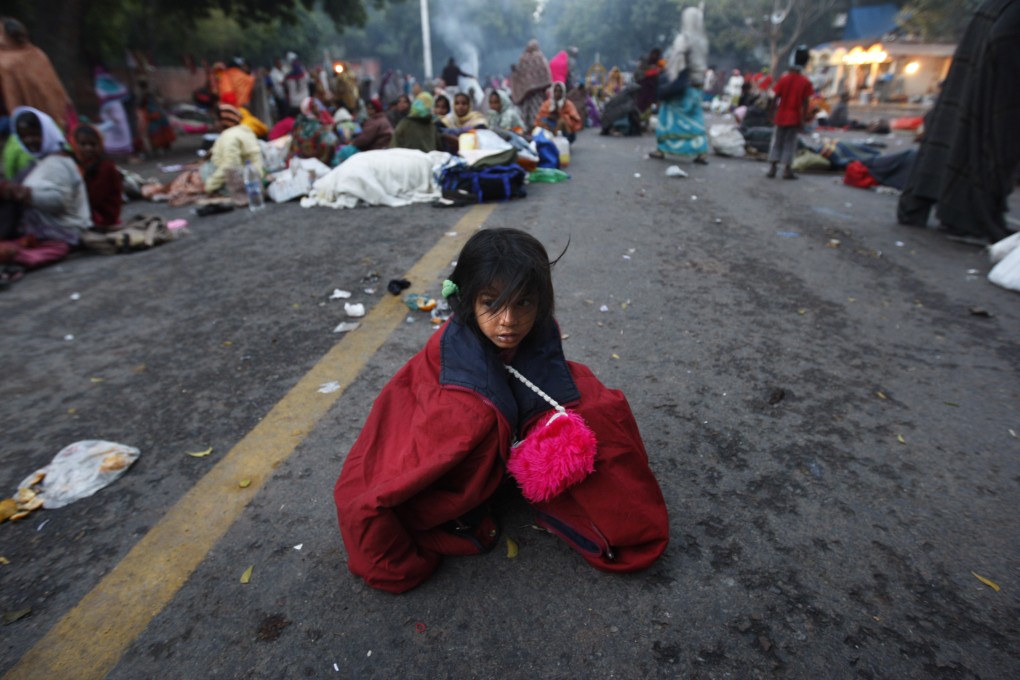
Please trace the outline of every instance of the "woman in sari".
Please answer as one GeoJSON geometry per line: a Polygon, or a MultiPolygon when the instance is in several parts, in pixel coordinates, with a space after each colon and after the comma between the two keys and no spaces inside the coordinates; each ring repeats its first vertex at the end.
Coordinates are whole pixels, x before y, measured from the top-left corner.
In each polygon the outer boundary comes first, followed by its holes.
{"type": "Polygon", "coordinates": [[[552,84],[552,78],[549,63],[541,51],[537,40],[532,39],[527,45],[511,75],[511,91],[513,102],[519,107],[523,120],[530,123],[534,120],[546,97],[546,91],[552,84]]]}
{"type": "Polygon", "coordinates": [[[708,43],[705,34],[701,10],[695,7],[687,7],[682,14],[682,29],[675,39],[668,56],[665,72],[668,82],[673,82],[686,71],[688,83],[681,96],[660,102],[658,125],[656,131],[657,149],[648,155],[655,158],[664,158],[665,154],[688,157],[693,157],[694,163],[707,164],[708,141],[702,107],[702,90],[707,63],[708,43]]]}
{"type": "Polygon", "coordinates": [[[100,115],[101,122],[98,127],[104,139],[106,154],[129,156],[134,150],[133,138],[129,121],[123,102],[130,96],[127,88],[102,68],[97,67],[95,71],[95,91],[100,102],[100,115]]]}
{"type": "Polygon", "coordinates": [[[147,81],[141,79],[138,84],[140,95],[139,105],[144,119],[150,149],[157,154],[169,150],[172,144],[176,139],[176,135],[167,115],[155,94],[149,89],[147,81]]]}
{"type": "Polygon", "coordinates": [[[489,96],[489,110],[486,115],[488,129],[497,130],[506,130],[521,134],[525,134],[525,123],[518,110],[507,93],[499,88],[491,92],[489,96]]]}
{"type": "Polygon", "coordinates": [[[329,166],[335,166],[335,158],[339,140],[333,129],[333,120],[317,100],[311,97],[305,97],[300,106],[300,112],[295,119],[291,134],[291,151],[293,155],[302,158],[316,158],[329,166]]]}

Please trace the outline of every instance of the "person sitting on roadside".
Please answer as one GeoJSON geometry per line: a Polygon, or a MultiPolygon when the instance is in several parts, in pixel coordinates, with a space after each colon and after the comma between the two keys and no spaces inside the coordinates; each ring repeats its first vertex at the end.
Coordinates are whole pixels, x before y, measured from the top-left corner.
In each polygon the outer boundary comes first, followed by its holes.
{"type": "Polygon", "coordinates": [[[492,130],[506,130],[521,134],[526,133],[525,124],[518,109],[513,103],[508,93],[498,89],[492,91],[489,96],[489,110],[486,115],[488,128],[492,130]]]}
{"type": "Polygon", "coordinates": [[[85,182],[94,228],[100,231],[114,231],[120,227],[120,219],[123,202],[123,177],[113,161],[104,154],[101,133],[89,123],[81,123],[72,131],[71,142],[75,157],[85,182]]]}
{"type": "Polygon", "coordinates": [[[209,152],[209,161],[201,166],[205,192],[209,194],[218,193],[226,186],[228,173],[241,173],[246,163],[251,162],[258,172],[262,175],[262,154],[256,136],[250,128],[241,124],[242,114],[236,107],[222,103],[218,107],[218,123],[222,131],[209,152]]]}
{"type": "Polygon", "coordinates": [[[571,144],[575,140],[577,132],[583,128],[583,122],[574,104],[565,95],[566,91],[563,83],[557,81],[553,86],[549,97],[540,108],[535,121],[535,126],[541,127],[554,133],[562,133],[571,144]]]}
{"type": "Polygon", "coordinates": [[[92,221],[85,184],[75,162],[69,154],[63,134],[53,119],[42,111],[29,107],[18,107],[13,111],[14,131],[20,144],[36,160],[20,182],[4,182],[0,190],[0,202],[16,204],[19,210],[3,210],[9,222],[0,229],[8,239],[0,251],[0,259],[30,268],[62,260],[80,242],[82,232],[90,228],[92,221]],[[13,224],[9,223],[13,212],[17,221],[13,224]]]}
{"type": "Polygon", "coordinates": [[[333,130],[333,121],[320,102],[312,97],[306,97],[300,106],[300,112],[295,119],[291,133],[291,154],[299,158],[315,158],[332,167],[338,163],[336,156],[340,141],[333,130]]]}
{"type": "Polygon", "coordinates": [[[403,118],[407,116],[411,106],[411,99],[405,94],[401,94],[390,105],[386,112],[387,118],[394,129],[403,118]]]}
{"type": "Polygon", "coordinates": [[[362,131],[351,140],[350,144],[360,151],[376,150],[389,148],[393,133],[393,128],[383,109],[381,102],[378,98],[372,98],[369,105],[369,115],[362,125],[362,131]]]}
{"type": "Polygon", "coordinates": [[[479,128],[487,128],[487,122],[485,116],[479,112],[472,109],[471,98],[465,93],[458,93],[454,96],[453,105],[453,110],[443,118],[443,123],[450,134],[458,134],[479,128]]]}
{"type": "Polygon", "coordinates": [[[399,122],[394,131],[391,142],[391,147],[415,149],[425,152],[434,151],[440,149],[441,141],[438,129],[432,124],[432,114],[433,100],[432,95],[426,92],[421,92],[413,101],[407,116],[399,122]]]}

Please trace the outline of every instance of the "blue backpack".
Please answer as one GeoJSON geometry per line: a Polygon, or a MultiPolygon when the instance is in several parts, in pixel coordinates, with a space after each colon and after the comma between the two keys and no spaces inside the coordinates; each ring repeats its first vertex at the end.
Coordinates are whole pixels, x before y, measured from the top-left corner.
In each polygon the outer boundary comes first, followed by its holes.
{"type": "Polygon", "coordinates": [[[444,198],[467,202],[507,201],[513,198],[522,198],[527,195],[524,186],[526,172],[518,165],[500,165],[477,169],[464,165],[450,167],[443,172],[441,183],[444,198]]]}

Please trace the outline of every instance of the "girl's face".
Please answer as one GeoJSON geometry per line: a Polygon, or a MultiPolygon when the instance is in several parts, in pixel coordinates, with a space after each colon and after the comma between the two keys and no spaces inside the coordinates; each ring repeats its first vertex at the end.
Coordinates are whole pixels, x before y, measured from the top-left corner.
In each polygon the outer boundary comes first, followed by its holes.
{"type": "Polygon", "coordinates": [[[476,299],[474,307],[475,316],[479,327],[483,334],[487,338],[500,350],[512,349],[518,346],[531,331],[535,324],[538,310],[537,300],[529,296],[524,296],[511,302],[507,307],[497,310],[492,308],[494,301],[498,299],[503,288],[494,284],[482,290],[476,299]]]}
{"type": "Polygon", "coordinates": [[[501,101],[499,96],[495,93],[490,95],[489,100],[489,106],[491,111],[497,112],[501,112],[501,101]]]}
{"type": "Polygon", "coordinates": [[[556,84],[553,89],[553,97],[558,100],[563,98],[564,95],[562,85],[556,84]]]}
{"type": "Polygon", "coordinates": [[[466,95],[458,94],[454,100],[454,111],[458,117],[463,117],[470,111],[470,101],[466,95]]]}
{"type": "Polygon", "coordinates": [[[435,101],[434,108],[435,114],[439,116],[446,116],[449,112],[449,108],[448,101],[444,98],[440,98],[435,101]]]}

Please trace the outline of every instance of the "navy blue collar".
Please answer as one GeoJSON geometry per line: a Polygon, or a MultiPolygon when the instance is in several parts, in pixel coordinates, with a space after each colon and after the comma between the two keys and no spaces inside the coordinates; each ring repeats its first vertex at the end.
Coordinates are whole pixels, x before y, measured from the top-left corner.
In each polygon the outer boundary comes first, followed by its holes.
{"type": "MultiPolygon", "coordinates": [[[[517,432],[536,415],[551,408],[549,404],[518,380],[509,374],[495,349],[454,317],[447,325],[440,342],[441,360],[440,384],[462,387],[474,391],[494,404],[517,432]]],[[[580,401],[580,393],[570,373],[563,351],[559,328],[551,317],[542,326],[536,326],[518,348],[510,364],[562,406],[580,401]]]]}

